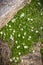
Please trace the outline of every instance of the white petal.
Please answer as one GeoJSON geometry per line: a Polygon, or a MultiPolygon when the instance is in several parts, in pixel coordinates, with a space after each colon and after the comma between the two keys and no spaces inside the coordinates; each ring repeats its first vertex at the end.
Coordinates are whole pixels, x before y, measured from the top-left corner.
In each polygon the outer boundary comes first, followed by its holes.
{"type": "Polygon", "coordinates": [[[41,14],[42,15],[43,15],[42,11],[41,14]]]}
{"type": "Polygon", "coordinates": [[[32,32],[35,30],[31,29],[32,32]]]}
{"type": "Polygon", "coordinates": [[[15,57],[11,58],[14,60],[15,60],[15,57]]]}
{"type": "Polygon", "coordinates": [[[43,27],[40,27],[41,31],[43,28],[43,27]]]}
{"type": "Polygon", "coordinates": [[[22,31],[23,31],[23,28],[19,29],[22,31]]]}
{"type": "Polygon", "coordinates": [[[15,33],[15,30],[13,30],[13,33],[15,33]]]}
{"type": "Polygon", "coordinates": [[[38,4],[39,5],[41,5],[39,1],[38,4]]]}
{"type": "Polygon", "coordinates": [[[12,23],[16,22],[15,21],[15,19],[12,19],[12,23]]]}
{"type": "Polygon", "coordinates": [[[0,34],[3,34],[3,32],[0,32],[0,34]]]}
{"type": "Polygon", "coordinates": [[[5,32],[4,35],[5,36],[6,36],[5,32]]]}
{"type": "Polygon", "coordinates": [[[22,58],[21,62],[25,61],[23,60],[22,58]]]}
{"type": "Polygon", "coordinates": [[[27,47],[29,46],[24,46],[25,49],[29,48],[27,47]]]}
{"type": "Polygon", "coordinates": [[[27,39],[30,40],[30,38],[27,39]]]}
{"type": "Polygon", "coordinates": [[[31,36],[28,37],[31,38],[31,36]]]}
{"type": "Polygon", "coordinates": [[[21,52],[17,53],[20,55],[21,55],[21,52]]]}
{"type": "Polygon", "coordinates": [[[26,35],[26,32],[24,32],[24,35],[26,35]]]}
{"type": "Polygon", "coordinates": [[[16,45],[18,42],[19,41],[15,41],[16,45]]]}
{"type": "Polygon", "coordinates": [[[35,51],[36,50],[33,50],[33,54],[35,51]]]}
{"type": "Polygon", "coordinates": [[[10,59],[10,63],[11,62],[14,60],[10,59]]]}
{"type": "Polygon", "coordinates": [[[19,57],[16,57],[17,60],[19,60],[19,57]]]}
{"type": "Polygon", "coordinates": [[[18,34],[18,38],[19,37],[22,35],[18,34]]]}
{"type": "Polygon", "coordinates": [[[23,36],[22,38],[24,39],[26,37],[23,36]]]}
{"type": "Polygon", "coordinates": [[[15,60],[15,64],[17,61],[18,60],[15,60]]]}
{"type": "Polygon", "coordinates": [[[8,26],[11,27],[11,25],[8,26]]]}
{"type": "Polygon", "coordinates": [[[10,39],[14,40],[13,36],[11,34],[10,39]]]}
{"type": "Polygon", "coordinates": [[[40,31],[36,30],[36,34],[37,33],[40,31]]]}
{"type": "Polygon", "coordinates": [[[30,19],[31,18],[28,18],[28,22],[30,19]]]}
{"type": "Polygon", "coordinates": [[[20,48],[20,44],[19,46],[18,44],[17,49],[20,48]]]}
{"type": "Polygon", "coordinates": [[[24,17],[24,13],[23,12],[20,16],[20,18],[24,17]]]}
{"type": "Polygon", "coordinates": [[[33,19],[29,19],[32,21],[33,21],[33,19]]]}

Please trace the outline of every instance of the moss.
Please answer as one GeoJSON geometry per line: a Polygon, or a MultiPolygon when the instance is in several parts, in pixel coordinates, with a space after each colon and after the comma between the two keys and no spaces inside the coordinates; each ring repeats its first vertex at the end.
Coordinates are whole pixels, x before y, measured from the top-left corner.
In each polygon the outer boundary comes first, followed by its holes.
{"type": "MultiPolygon", "coordinates": [[[[9,41],[10,39],[14,40],[14,45],[12,49],[12,54],[11,58],[13,59],[14,56],[16,60],[16,57],[19,57],[20,58],[21,55],[29,53],[32,49],[33,47],[33,42],[36,42],[37,44],[37,42],[42,40],[43,38],[43,11],[42,7],[37,3],[40,1],[36,0],[32,0],[32,1],[29,6],[28,3],[25,7],[24,5],[24,8],[19,11],[14,17],[12,20],[11,19],[7,25],[6,23],[6,26],[4,28],[0,29],[0,38],[1,38],[5,41],[9,41]],[[25,48],[24,49],[24,47],[25,47],[25,48]]],[[[9,46],[11,46],[11,42],[10,44],[11,40],[9,43],[9,46]]],[[[21,59],[19,59],[19,60],[20,60],[21,59]]],[[[15,60],[14,61],[15,63],[15,60]]],[[[17,62],[18,62],[18,61],[17,60],[17,62]]]]}

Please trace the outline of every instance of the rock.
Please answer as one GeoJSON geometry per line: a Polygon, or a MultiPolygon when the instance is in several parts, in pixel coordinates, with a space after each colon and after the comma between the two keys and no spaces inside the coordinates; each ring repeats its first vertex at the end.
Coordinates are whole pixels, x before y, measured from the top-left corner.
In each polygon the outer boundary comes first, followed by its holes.
{"type": "Polygon", "coordinates": [[[10,48],[9,48],[7,43],[2,41],[0,38],[0,65],[9,65],[10,54],[11,54],[10,48]]]}
{"type": "Polygon", "coordinates": [[[34,50],[30,53],[27,55],[22,56],[20,57],[21,61],[20,64],[17,65],[42,65],[42,62],[40,50],[40,44],[42,43],[38,43],[34,45],[34,50]]]}
{"type": "Polygon", "coordinates": [[[31,0],[0,0],[0,28],[2,28],[5,24],[9,22],[12,17],[13,19],[13,17],[17,12],[17,11],[23,7],[24,7],[24,5],[28,2],[29,4],[31,0]]]}

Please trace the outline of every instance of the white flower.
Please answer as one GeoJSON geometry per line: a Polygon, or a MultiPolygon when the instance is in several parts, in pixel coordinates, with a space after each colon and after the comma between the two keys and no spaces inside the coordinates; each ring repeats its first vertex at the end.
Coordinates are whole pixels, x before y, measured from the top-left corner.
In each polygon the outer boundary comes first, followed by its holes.
{"type": "Polygon", "coordinates": [[[40,27],[41,31],[43,28],[43,27],[40,27]]]}
{"type": "Polygon", "coordinates": [[[6,36],[5,32],[4,35],[5,36],[6,36]]]}
{"type": "Polygon", "coordinates": [[[22,31],[23,31],[23,28],[19,29],[22,31]]]}
{"type": "Polygon", "coordinates": [[[17,61],[18,60],[15,60],[15,64],[17,61]]]}
{"type": "Polygon", "coordinates": [[[22,58],[21,62],[25,61],[23,60],[22,58]]]}
{"type": "Polygon", "coordinates": [[[35,51],[36,50],[33,50],[33,54],[35,51]]]}
{"type": "Polygon", "coordinates": [[[26,37],[22,36],[23,39],[26,37]]]}
{"type": "Polygon", "coordinates": [[[30,40],[30,38],[27,39],[30,40]]]}
{"type": "Polygon", "coordinates": [[[40,31],[36,30],[36,34],[37,33],[40,31]]]}
{"type": "Polygon", "coordinates": [[[31,38],[31,36],[29,36],[28,39],[29,41],[31,38]]]}
{"type": "Polygon", "coordinates": [[[25,49],[29,48],[27,47],[29,46],[24,46],[25,49]]]}
{"type": "Polygon", "coordinates": [[[30,27],[33,29],[35,27],[30,27]]]}
{"type": "Polygon", "coordinates": [[[12,23],[16,22],[15,21],[15,19],[12,19],[12,23]]]}
{"type": "Polygon", "coordinates": [[[32,32],[35,30],[31,29],[32,32]]]}
{"type": "Polygon", "coordinates": [[[33,21],[33,19],[32,18],[28,18],[28,21],[33,21]]]}
{"type": "Polygon", "coordinates": [[[14,60],[15,60],[15,57],[11,58],[14,60]]]}
{"type": "Polygon", "coordinates": [[[10,63],[11,62],[14,60],[10,59],[10,63]]]}
{"type": "Polygon", "coordinates": [[[21,52],[17,53],[20,55],[21,55],[21,52]]]}
{"type": "Polygon", "coordinates": [[[31,36],[28,37],[31,39],[31,36]]]}
{"type": "Polygon", "coordinates": [[[42,15],[43,15],[42,11],[41,14],[42,15]]]}
{"type": "Polygon", "coordinates": [[[22,35],[18,34],[18,38],[19,37],[22,35]]]}
{"type": "Polygon", "coordinates": [[[20,44],[19,46],[18,44],[17,49],[20,48],[20,44]]]}
{"type": "Polygon", "coordinates": [[[17,60],[19,60],[19,57],[16,57],[17,60]]]}
{"type": "Polygon", "coordinates": [[[24,32],[24,35],[26,35],[26,32],[24,32]]]}
{"type": "Polygon", "coordinates": [[[18,42],[19,41],[15,41],[16,45],[18,42]]]}
{"type": "Polygon", "coordinates": [[[3,34],[3,32],[0,32],[0,34],[3,34]]]}
{"type": "Polygon", "coordinates": [[[14,29],[12,33],[14,36],[15,31],[14,29]]]}
{"type": "Polygon", "coordinates": [[[20,16],[20,18],[24,17],[24,13],[23,12],[20,16]]]}
{"type": "Polygon", "coordinates": [[[13,33],[15,33],[15,30],[13,30],[13,33]]]}
{"type": "Polygon", "coordinates": [[[31,18],[28,18],[28,22],[30,19],[31,18]]]}
{"type": "Polygon", "coordinates": [[[32,21],[33,21],[33,19],[29,19],[32,21]]]}
{"type": "Polygon", "coordinates": [[[11,34],[10,39],[14,40],[13,36],[11,34]]]}
{"type": "Polygon", "coordinates": [[[39,5],[41,5],[39,1],[38,4],[39,5]]]}
{"type": "Polygon", "coordinates": [[[11,27],[11,25],[8,26],[11,27]]]}

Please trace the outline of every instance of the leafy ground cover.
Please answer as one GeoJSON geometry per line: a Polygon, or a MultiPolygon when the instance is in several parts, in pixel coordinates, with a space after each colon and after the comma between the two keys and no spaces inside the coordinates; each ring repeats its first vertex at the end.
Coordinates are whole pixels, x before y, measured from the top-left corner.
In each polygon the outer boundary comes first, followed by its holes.
{"type": "Polygon", "coordinates": [[[11,39],[14,40],[14,47],[12,49],[12,55],[10,60],[11,62],[15,62],[15,63],[19,61],[21,55],[29,53],[32,49],[33,45],[34,42],[43,41],[43,8],[42,8],[40,3],[39,0],[32,0],[32,1],[29,6],[28,3],[25,7],[24,5],[24,8],[19,11],[13,18],[13,19],[9,21],[9,23],[5,25],[6,26],[1,29],[0,30],[0,39],[1,37],[4,41],[8,41],[9,42],[9,46],[10,44],[9,40],[11,39]]]}

